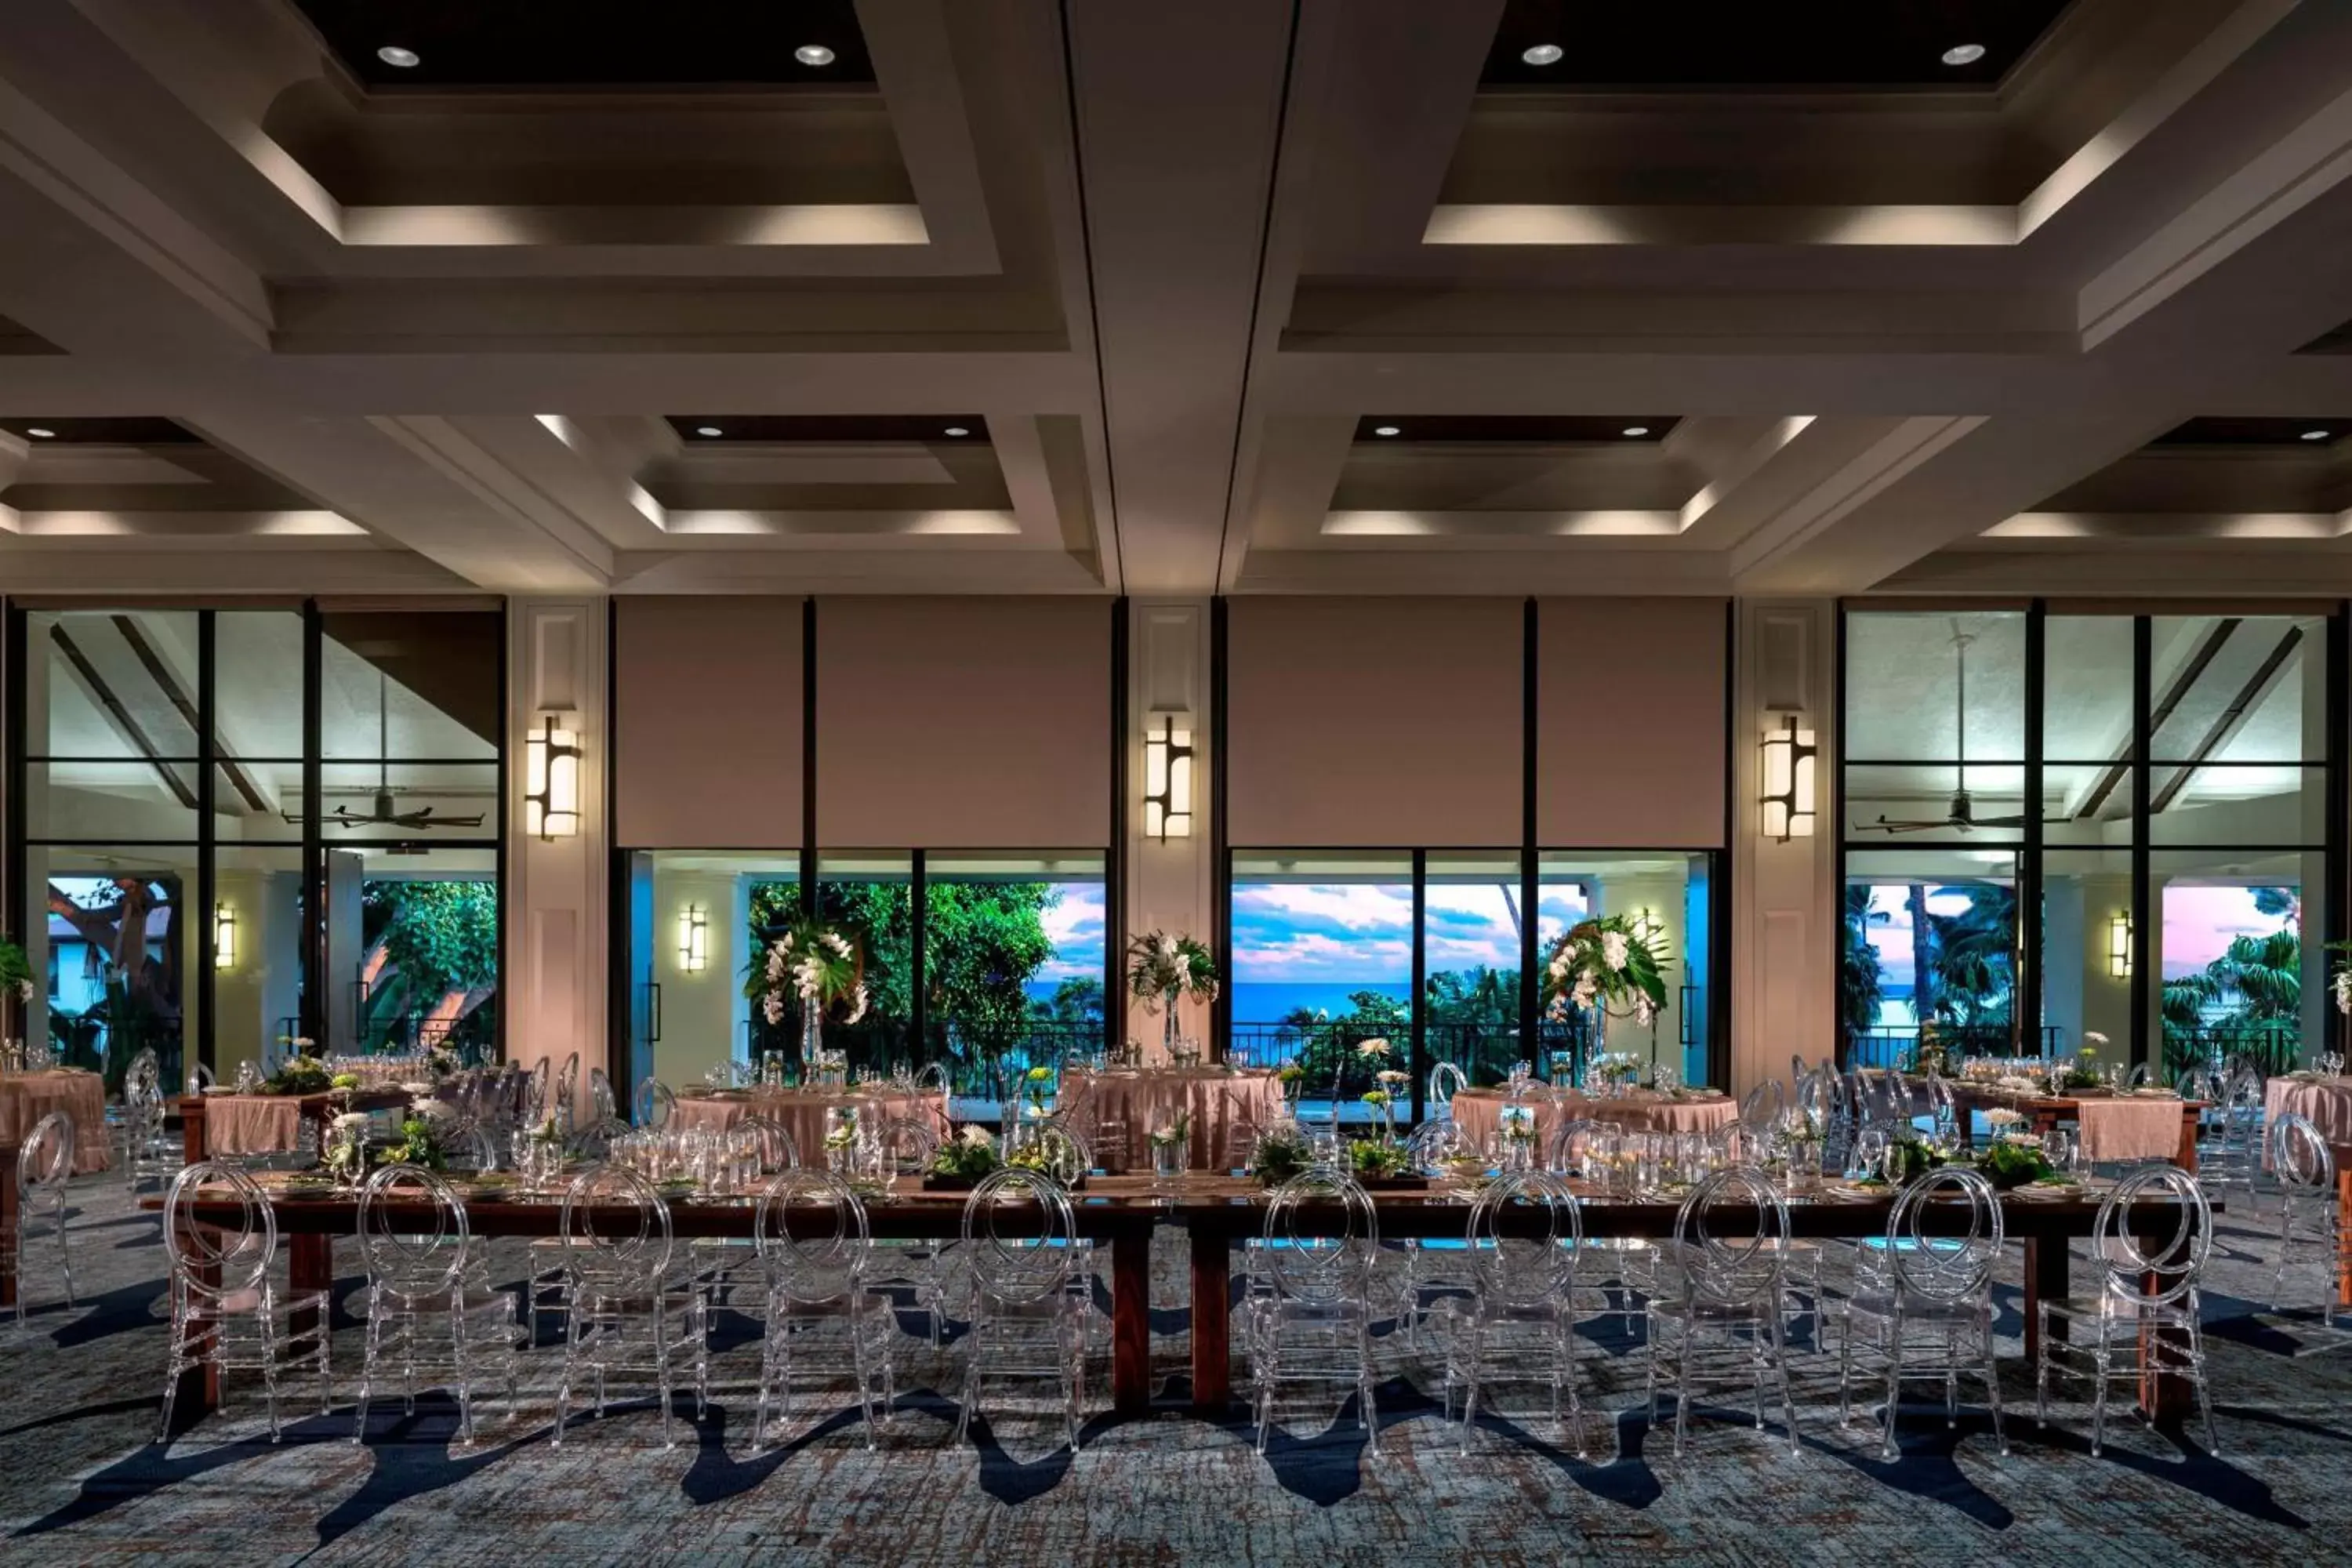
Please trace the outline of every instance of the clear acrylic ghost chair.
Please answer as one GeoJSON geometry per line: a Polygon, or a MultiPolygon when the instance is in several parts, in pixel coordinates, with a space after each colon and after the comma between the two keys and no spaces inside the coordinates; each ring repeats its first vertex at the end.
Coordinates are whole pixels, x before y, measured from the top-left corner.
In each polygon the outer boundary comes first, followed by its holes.
{"type": "Polygon", "coordinates": [[[2206,1373],[2200,1285],[2211,1244],[2210,1207],[2194,1175],[2175,1166],[2148,1166],[2127,1177],[2103,1200],[2094,1226],[2093,1255],[2101,1268],[2100,1289],[2091,1297],[2041,1300],[2036,1405],[2038,1424],[2047,1425],[2050,1384],[2053,1374],[2090,1379],[2094,1386],[2092,1455],[2097,1458],[2103,1446],[2110,1389],[2118,1382],[2136,1391],[2147,1373],[2186,1376],[2192,1382],[2204,1423],[2209,1450],[2219,1451],[2206,1373]],[[2134,1234],[2129,1218],[2134,1209],[2167,1204],[2173,1217],[2168,1235],[2134,1234]],[[2063,1339],[2053,1334],[2053,1322],[2069,1331],[2063,1339]]]}
{"type": "Polygon", "coordinates": [[[658,1129],[667,1124],[676,1112],[677,1097],[670,1088],[649,1075],[636,1086],[632,1100],[632,1121],[636,1127],[658,1129]]]}
{"type": "Polygon", "coordinates": [[[464,1205],[446,1179],[422,1167],[396,1163],[373,1172],[361,1192],[357,1228],[366,1271],[364,1361],[352,1441],[362,1441],[379,1370],[400,1373],[404,1411],[413,1413],[418,1370],[444,1373],[459,1403],[461,1445],[473,1442],[473,1393],[478,1380],[503,1379],[510,1408],[519,1406],[518,1382],[522,1335],[512,1292],[489,1288],[464,1205]]]}
{"type": "Polygon", "coordinates": [[[200,1060],[191,1060],[186,1075],[185,1092],[189,1094],[200,1094],[216,1083],[216,1074],[200,1060]]]}
{"type": "Polygon", "coordinates": [[[1939,1074],[1931,1069],[1925,1076],[1926,1095],[1931,1124],[1930,1136],[1948,1141],[1958,1137],[1960,1113],[1951,1084],[1939,1074]]]}
{"type": "Polygon", "coordinates": [[[1370,1341],[1372,1285],[1379,1242],[1376,1214],[1367,1193],[1353,1179],[1332,1167],[1316,1166],[1282,1184],[1270,1202],[1261,1237],[1250,1239],[1244,1249],[1248,1290],[1244,1317],[1261,1453],[1265,1452],[1273,1424],[1275,1399],[1285,1381],[1354,1387],[1370,1452],[1379,1449],[1370,1341]]]}
{"type": "MultiPolygon", "coordinates": [[[[1575,1382],[1575,1278],[1583,1238],[1580,1208],[1562,1179],[1541,1172],[1504,1173],[1479,1194],[1465,1226],[1465,1246],[1473,1288],[1470,1297],[1444,1301],[1438,1318],[1444,1354],[1444,1404],[1450,1412],[1454,1388],[1463,1389],[1462,1451],[1466,1456],[1482,1391],[1508,1381],[1548,1384],[1552,1423],[1559,1426],[1563,1391],[1571,1420],[1581,1416],[1575,1382]]],[[[1580,1419],[1572,1441],[1580,1458],[1585,1449],[1580,1419]]]]}
{"type": "Polygon", "coordinates": [[[793,1169],[773,1178],[761,1194],[753,1235],[763,1273],[765,1331],[752,1449],[764,1447],[771,1396],[774,1396],[782,1418],[789,1420],[794,1375],[836,1378],[845,1363],[854,1380],[869,1451],[876,1447],[877,1403],[886,1422],[894,1396],[892,1347],[898,1331],[890,1300],[866,1287],[872,1253],[870,1228],[863,1203],[844,1179],[824,1169],[793,1169]]]}
{"type": "Polygon", "coordinates": [[[18,1233],[15,1237],[0,1237],[0,1249],[14,1244],[14,1263],[16,1289],[16,1316],[19,1331],[25,1328],[29,1291],[26,1266],[34,1246],[35,1227],[46,1209],[55,1244],[68,1310],[75,1307],[75,1289],[67,1232],[67,1189],[74,1172],[76,1131],[69,1115],[59,1110],[42,1117],[20,1147],[16,1171],[8,1174],[17,1187],[18,1233]]]}
{"type": "Polygon", "coordinates": [[[603,1067],[590,1068],[589,1080],[592,1117],[597,1121],[618,1120],[619,1111],[616,1097],[610,1077],[603,1067]]]}
{"type": "Polygon", "coordinates": [[[2000,1453],[2008,1455],[1992,1333],[1991,1279],[2005,1238],[2000,1206],[1986,1179],[1969,1169],[1948,1167],[1931,1173],[1905,1189],[1893,1208],[1885,1237],[1889,1267],[1883,1288],[1860,1289],[1841,1305],[1841,1424],[1851,1421],[1854,1363],[1858,1350],[1884,1366],[1886,1402],[1881,1451],[1885,1459],[1899,1457],[1895,1433],[1904,1375],[1940,1375],[1945,1385],[1948,1420],[1956,1420],[1958,1374],[1964,1360],[1980,1374],[1986,1391],[2000,1453]],[[1916,1370],[1922,1350],[1939,1352],[1928,1374],[1916,1370]]]}
{"type": "Polygon", "coordinates": [[[1468,1086],[1466,1077],[1461,1068],[1453,1062],[1441,1061],[1430,1070],[1427,1081],[1426,1100],[1431,1119],[1448,1121],[1453,1120],[1452,1100],[1454,1094],[1468,1086]]]}
{"type": "Polygon", "coordinates": [[[1076,1453],[1085,1385],[1087,1306],[1072,1289],[1076,1252],[1074,1214],[1065,1189],[1046,1176],[1019,1168],[1004,1168],[984,1178],[971,1194],[962,1211],[961,1247],[971,1280],[971,1323],[964,1341],[965,1366],[954,1443],[963,1442],[984,1381],[1052,1379],[1061,1394],[1067,1444],[1076,1453]]]}
{"type": "MultiPolygon", "coordinates": [[[[1594,1315],[1614,1318],[1630,1340],[1635,1321],[1643,1314],[1640,1296],[1655,1291],[1660,1251],[1657,1242],[1645,1237],[1583,1237],[1577,1245],[1582,1258],[1576,1287],[1594,1315]]],[[[1589,1120],[1564,1121],[1553,1131],[1545,1165],[1553,1173],[1575,1179],[1596,1195],[1618,1194],[1623,1186],[1625,1131],[1616,1124],[1589,1120]]]]}
{"type": "Polygon", "coordinates": [[[152,1074],[152,1063],[148,1075],[126,1077],[121,1118],[125,1139],[124,1165],[129,1190],[135,1195],[147,1177],[167,1182],[179,1158],[165,1136],[166,1102],[152,1074]]]}
{"type": "Polygon", "coordinates": [[[2290,1112],[2278,1118],[2268,1133],[2268,1164],[2280,1190],[2282,1207],[2278,1258],[2272,1295],[2272,1306],[2284,1310],[2289,1268],[2315,1265],[2320,1281],[2318,1298],[2323,1324],[2334,1327],[2337,1277],[2342,1259],[2336,1164],[2330,1145],[2308,1118],[2290,1112]]]}
{"type": "Polygon", "coordinates": [[[1741,1101],[1738,1121],[1751,1128],[1769,1130],[1779,1123],[1786,1104],[1785,1093],[1779,1080],[1769,1079],[1758,1083],[1741,1101]]]}
{"type": "Polygon", "coordinates": [[[1648,1301],[1647,1392],[1650,1421],[1654,1426],[1660,1383],[1668,1381],[1675,1394],[1674,1453],[1682,1455],[1692,1387],[1701,1375],[1753,1383],[1757,1429],[1764,1429],[1765,1381],[1776,1379],[1792,1453],[1799,1443],[1784,1346],[1784,1268],[1790,1226],[1788,1208],[1761,1171],[1737,1166],[1710,1175],[1681,1204],[1662,1291],[1648,1301]]]}
{"type": "Polygon", "coordinates": [[[2200,1151],[2198,1173],[2208,1197],[2223,1198],[2232,1187],[2243,1189],[2250,1209],[2259,1208],[2259,1181],[2267,1136],[2263,1125],[2263,1093],[2260,1077],[2251,1067],[2240,1066],[2225,1078],[2217,1118],[2200,1151]]]}
{"type": "Polygon", "coordinates": [[[280,1437],[278,1401],[281,1377],[306,1365],[316,1370],[322,1415],[331,1401],[329,1292],[282,1293],[271,1277],[278,1240],[269,1203],[249,1175],[232,1166],[207,1161],[184,1168],[173,1181],[164,1203],[163,1237],[170,1268],[170,1323],[160,1440],[169,1440],[175,1394],[183,1374],[203,1368],[259,1372],[265,1383],[272,1442],[280,1437]],[[198,1223],[193,1209],[200,1195],[207,1205],[217,1205],[215,1217],[198,1223]],[[217,1212],[230,1205],[238,1212],[224,1222],[217,1212]],[[295,1314],[307,1317],[298,1328],[295,1314]]]}
{"type": "Polygon", "coordinates": [[[576,1048],[567,1055],[556,1078],[552,1110],[567,1134],[575,1126],[577,1117],[576,1098],[582,1055],[576,1048]]]}
{"type": "Polygon", "coordinates": [[[707,1304],[696,1285],[671,1277],[674,1235],[669,1210],[648,1177],[630,1168],[608,1164],[583,1173],[567,1188],[560,1217],[565,1271],[565,1347],[555,1406],[554,1445],[560,1447],[574,1386],[583,1376],[593,1377],[595,1413],[602,1415],[609,1376],[650,1378],[660,1405],[665,1447],[675,1447],[670,1397],[682,1363],[689,1363],[696,1384],[698,1415],[708,1406],[707,1304]]]}
{"type": "MultiPolygon", "coordinates": [[[[1405,1238],[1402,1243],[1405,1263],[1400,1310],[1410,1346],[1418,1347],[1425,1289],[1471,1290],[1472,1285],[1464,1239],[1453,1237],[1405,1238]]],[[[1406,1139],[1406,1150],[1414,1168],[1435,1178],[1452,1178],[1474,1167],[1482,1174],[1490,1162],[1465,1130],[1450,1119],[1425,1121],[1406,1139]]]]}
{"type": "Polygon", "coordinates": [[[587,1163],[601,1163],[608,1158],[615,1141],[627,1137],[635,1131],[628,1122],[616,1119],[601,1119],[573,1131],[564,1141],[564,1152],[568,1159],[587,1163]]]}
{"type": "Polygon", "coordinates": [[[479,1123],[467,1123],[460,1121],[444,1134],[442,1144],[447,1166],[451,1171],[468,1173],[485,1173],[499,1170],[499,1152],[489,1134],[479,1123]]]}
{"type": "MultiPolygon", "coordinates": [[[[868,1275],[874,1285],[906,1294],[915,1309],[924,1313],[932,1347],[940,1345],[947,1310],[945,1268],[947,1243],[932,1237],[891,1237],[874,1240],[868,1275]]],[[[939,1136],[929,1123],[910,1118],[892,1118],[882,1122],[875,1137],[883,1176],[887,1180],[917,1183],[931,1167],[939,1149],[939,1136]]]]}

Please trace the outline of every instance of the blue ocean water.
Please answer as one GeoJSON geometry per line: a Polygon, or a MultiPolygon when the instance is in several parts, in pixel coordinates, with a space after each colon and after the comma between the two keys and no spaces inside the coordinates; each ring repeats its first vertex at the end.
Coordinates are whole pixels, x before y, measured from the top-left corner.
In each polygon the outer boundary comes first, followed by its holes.
{"type": "MultiPolygon", "coordinates": [[[[1325,1010],[1335,1016],[1349,1012],[1349,994],[1361,991],[1376,992],[1403,1001],[1410,998],[1410,987],[1406,983],[1357,982],[1353,983],[1241,983],[1233,987],[1234,1018],[1237,1023],[1278,1023],[1298,1008],[1325,1010]]],[[[1051,1000],[1056,982],[1032,981],[1024,987],[1030,997],[1042,1003],[1051,1000]]]]}

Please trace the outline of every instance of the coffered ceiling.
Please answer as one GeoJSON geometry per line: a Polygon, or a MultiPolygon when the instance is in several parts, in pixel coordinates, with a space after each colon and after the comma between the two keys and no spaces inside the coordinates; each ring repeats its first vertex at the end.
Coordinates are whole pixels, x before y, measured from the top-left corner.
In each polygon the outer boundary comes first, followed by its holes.
{"type": "Polygon", "coordinates": [[[454,591],[1208,593],[2344,593],[2352,584],[2339,437],[2352,431],[2352,8],[2315,0],[1945,0],[1761,9],[1671,0],[1609,10],[1537,0],[682,0],[655,7],[604,0],[17,0],[0,68],[0,588],[55,592],[454,591]]]}

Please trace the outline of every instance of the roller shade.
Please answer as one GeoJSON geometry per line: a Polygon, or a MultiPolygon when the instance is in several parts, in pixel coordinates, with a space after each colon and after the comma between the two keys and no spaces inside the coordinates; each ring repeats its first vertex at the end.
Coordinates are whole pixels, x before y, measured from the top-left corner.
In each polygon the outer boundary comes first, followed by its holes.
{"type": "Polygon", "coordinates": [[[1367,599],[1247,598],[1232,601],[1227,611],[1228,840],[1242,847],[1517,845],[1522,825],[1523,603],[1516,599],[1367,599]]]}
{"type": "Polygon", "coordinates": [[[803,784],[803,599],[796,597],[621,597],[615,608],[614,749],[616,842],[627,848],[797,848],[801,836],[803,784]]]}
{"type": "Polygon", "coordinates": [[[1095,598],[825,598],[817,603],[817,808],[820,845],[832,847],[1103,848],[1110,842],[1110,604],[1095,598]]]}
{"type": "Polygon", "coordinates": [[[1546,599],[1538,606],[1538,827],[1545,847],[1700,848],[1724,845],[1726,758],[1727,605],[1720,598],[1580,598],[1546,599]]]}

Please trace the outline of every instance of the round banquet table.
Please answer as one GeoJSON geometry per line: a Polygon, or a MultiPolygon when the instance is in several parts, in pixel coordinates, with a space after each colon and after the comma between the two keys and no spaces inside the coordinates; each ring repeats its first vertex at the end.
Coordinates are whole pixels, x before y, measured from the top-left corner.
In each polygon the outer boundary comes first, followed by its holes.
{"type": "MultiPolygon", "coordinates": [[[[1216,1173],[1234,1169],[1253,1145],[1256,1132],[1282,1117],[1282,1097],[1279,1083],[1272,1070],[1237,1070],[1203,1067],[1065,1071],[1059,1089],[1057,1110],[1076,1110],[1084,1121],[1123,1124],[1126,1162],[1147,1163],[1150,1132],[1171,1126],[1180,1111],[1190,1118],[1190,1169],[1216,1173]]],[[[1097,1163],[1111,1170],[1122,1151],[1108,1146],[1094,1151],[1097,1163]]]]}
{"type": "MultiPolygon", "coordinates": [[[[75,1129],[75,1173],[83,1174],[107,1170],[110,1163],[110,1145],[105,1121],[105,1091],[102,1079],[96,1073],[79,1069],[58,1068],[0,1075],[0,1142],[21,1145],[43,1118],[54,1111],[66,1111],[75,1129]]],[[[16,1174],[12,1168],[0,1177],[14,1183],[16,1174]]]]}
{"type": "Polygon", "coordinates": [[[881,1121],[909,1120],[920,1122],[942,1138],[950,1130],[944,1098],[938,1091],[912,1092],[861,1088],[843,1089],[766,1089],[679,1093],[673,1119],[678,1127],[724,1130],[755,1115],[775,1121],[788,1132],[803,1164],[823,1163],[826,1112],[836,1107],[854,1107],[862,1117],[881,1121]]]}
{"type": "MultiPolygon", "coordinates": [[[[1565,1121],[1592,1121],[1642,1132],[1709,1132],[1737,1119],[1738,1103],[1724,1094],[1678,1099],[1643,1090],[1620,1097],[1591,1097],[1571,1090],[1556,1102],[1540,1088],[1527,1102],[1536,1107],[1538,1138],[1548,1141],[1555,1126],[1565,1121]]],[[[1450,1100],[1454,1123],[1482,1149],[1490,1148],[1498,1131],[1505,1091],[1499,1089],[1473,1089],[1457,1091],[1450,1100]]]]}
{"type": "MultiPolygon", "coordinates": [[[[2338,1147],[2352,1145],[2352,1078],[2340,1077],[2300,1079],[2290,1076],[2271,1078],[2265,1088],[2265,1127],[2273,1126],[2283,1114],[2300,1114],[2309,1120],[2326,1142],[2338,1147]]],[[[2267,1164],[2270,1153],[2266,1144],[2263,1153],[2267,1164]]]]}

